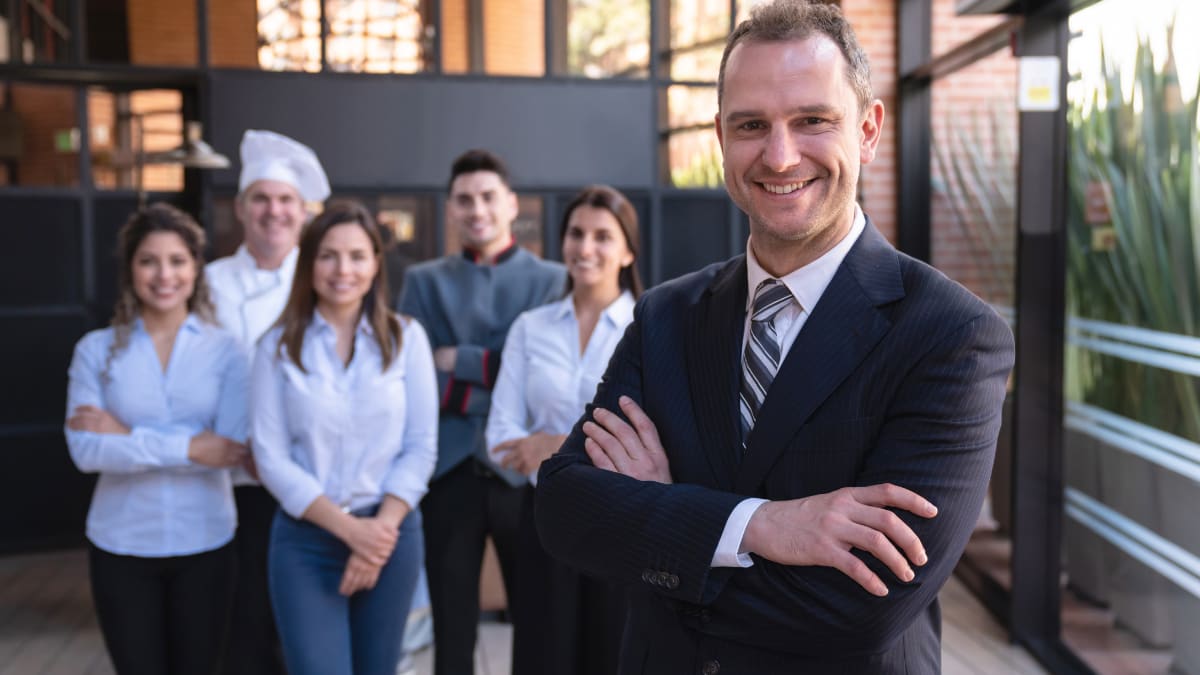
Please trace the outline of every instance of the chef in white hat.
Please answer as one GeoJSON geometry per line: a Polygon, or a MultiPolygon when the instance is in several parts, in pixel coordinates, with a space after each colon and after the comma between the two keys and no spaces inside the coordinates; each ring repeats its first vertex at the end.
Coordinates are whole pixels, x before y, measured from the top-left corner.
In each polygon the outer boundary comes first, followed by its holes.
{"type": "MultiPolygon", "coordinates": [[[[327,177],[315,153],[307,146],[279,133],[262,130],[247,130],[240,145],[241,171],[235,210],[244,231],[244,241],[234,254],[206,265],[207,280],[220,324],[237,336],[248,355],[252,355],[256,341],[279,317],[289,296],[297,260],[300,231],[311,215],[306,204],[324,202],[331,193],[327,177]]],[[[235,476],[235,494],[239,523],[234,542],[240,564],[225,670],[226,674],[247,673],[267,675],[284,673],[267,590],[267,546],[276,504],[267,491],[246,475],[235,476]]]]}

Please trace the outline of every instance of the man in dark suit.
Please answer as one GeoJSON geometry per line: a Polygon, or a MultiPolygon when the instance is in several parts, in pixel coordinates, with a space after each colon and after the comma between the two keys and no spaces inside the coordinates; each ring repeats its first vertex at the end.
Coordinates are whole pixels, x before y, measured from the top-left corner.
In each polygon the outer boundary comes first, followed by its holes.
{"type": "Polygon", "coordinates": [[[586,572],[634,587],[621,658],[621,674],[937,673],[940,669],[940,613],[936,598],[968,539],[986,492],[1013,353],[1012,333],[990,308],[939,272],[892,249],[854,202],[860,166],[874,158],[883,118],[883,105],[871,95],[867,60],[839,9],[802,0],[779,0],[760,7],[730,35],[722,61],[716,122],[729,194],[751,219],[747,254],[664,284],[644,296],[587,413],[557,455],[542,465],[535,509],[539,530],[548,551],[586,572]]]}

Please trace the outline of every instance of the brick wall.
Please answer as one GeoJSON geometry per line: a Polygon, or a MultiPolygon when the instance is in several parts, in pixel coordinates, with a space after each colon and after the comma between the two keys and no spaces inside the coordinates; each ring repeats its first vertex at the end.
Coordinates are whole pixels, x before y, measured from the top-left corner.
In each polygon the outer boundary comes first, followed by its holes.
{"type": "Polygon", "coordinates": [[[863,208],[877,228],[894,243],[896,236],[896,152],[897,142],[895,125],[897,108],[896,37],[895,0],[842,0],[841,5],[870,61],[874,94],[883,102],[885,113],[883,132],[874,161],[863,167],[860,186],[863,208]]]}
{"type": "MultiPolygon", "coordinates": [[[[127,14],[130,60],[135,65],[166,65],[193,66],[197,64],[197,43],[196,0],[127,0],[127,14]]],[[[255,0],[210,0],[208,22],[210,54],[210,64],[222,67],[257,67],[257,6],[255,0]]]]}
{"type": "Polygon", "coordinates": [[[544,0],[484,0],[484,61],[485,71],[490,74],[540,76],[545,74],[544,26],[544,0]]]}
{"type": "Polygon", "coordinates": [[[76,127],[75,92],[72,87],[13,83],[8,85],[6,94],[21,120],[22,132],[22,152],[17,164],[17,184],[27,186],[78,186],[78,155],[74,152],[59,152],[55,146],[55,134],[76,127]]]}
{"type": "Polygon", "coordinates": [[[218,67],[230,67],[257,68],[257,5],[255,0],[208,0],[209,12],[208,23],[210,52],[209,56],[211,65],[218,67]]]}

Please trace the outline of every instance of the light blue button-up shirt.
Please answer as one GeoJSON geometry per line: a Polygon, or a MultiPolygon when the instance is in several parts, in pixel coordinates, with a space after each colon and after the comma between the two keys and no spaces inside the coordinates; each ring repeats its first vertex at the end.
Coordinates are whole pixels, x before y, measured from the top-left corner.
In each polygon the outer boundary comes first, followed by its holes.
{"type": "Polygon", "coordinates": [[[425,493],[437,459],[438,393],[431,349],[424,329],[416,321],[404,320],[400,352],[386,370],[372,329],[364,317],[356,330],[352,361],[344,366],[336,352],[336,330],[315,310],[301,349],[305,373],[289,358],[276,354],[282,330],[279,326],[267,332],[257,346],[251,380],[252,446],[260,478],[287,513],[298,519],[322,494],[347,511],[378,504],[386,493],[399,498],[415,508],[425,493]]]}
{"type": "Polygon", "coordinates": [[[127,346],[113,357],[106,379],[102,376],[114,336],[112,327],[90,332],[77,343],[69,371],[67,417],[79,406],[89,405],[104,409],[131,429],[130,435],[65,430],[71,457],[81,471],[100,473],[88,514],[86,530],[89,540],[99,548],[115,554],[157,557],[193,554],[218,548],[231,540],[237,523],[229,471],[194,464],[187,458],[190,437],[207,430],[245,443],[248,376],[246,357],[234,337],[190,314],[177,334],[166,369],[162,368],[152,340],[137,319],[127,346]]]}
{"type": "MultiPolygon", "coordinates": [[[[571,297],[522,313],[514,322],[505,344],[486,428],[486,437],[490,456],[497,464],[504,458],[493,450],[501,443],[538,433],[565,434],[569,432],[592,400],[614,350],[632,319],[635,302],[631,293],[625,291],[603,311],[584,350],[580,350],[579,325],[571,297]]],[[[527,478],[536,482],[536,471],[527,478]]]]}

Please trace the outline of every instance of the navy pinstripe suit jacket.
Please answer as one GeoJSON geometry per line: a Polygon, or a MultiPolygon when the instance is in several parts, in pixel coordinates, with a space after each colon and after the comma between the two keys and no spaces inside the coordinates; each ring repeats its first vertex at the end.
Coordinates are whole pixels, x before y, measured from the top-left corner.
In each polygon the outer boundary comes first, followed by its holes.
{"type": "Polygon", "coordinates": [[[633,587],[621,658],[621,675],[840,673],[936,673],[940,671],[940,613],[936,596],[955,565],[975,524],[988,484],[1014,346],[1010,329],[987,305],[933,268],[899,253],[868,223],[800,332],[771,387],[741,457],[736,403],[747,284],[744,256],[661,285],[644,296],[596,394],[594,405],[618,412],[617,397],[629,394],[655,420],[676,484],[646,483],[593,467],[582,449],[583,436],[578,424],[558,455],[542,464],[535,514],[543,543],[552,554],[591,574],[633,587]],[[940,508],[931,521],[900,513],[920,537],[931,560],[903,584],[873,557],[858,553],[889,586],[889,596],[878,599],[833,568],[784,566],[759,558],[747,569],[710,568],[711,557],[731,509],[746,496],[785,500],[889,481],[920,493],[940,508]]]}

